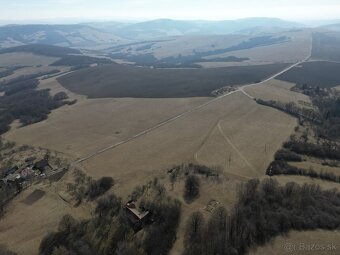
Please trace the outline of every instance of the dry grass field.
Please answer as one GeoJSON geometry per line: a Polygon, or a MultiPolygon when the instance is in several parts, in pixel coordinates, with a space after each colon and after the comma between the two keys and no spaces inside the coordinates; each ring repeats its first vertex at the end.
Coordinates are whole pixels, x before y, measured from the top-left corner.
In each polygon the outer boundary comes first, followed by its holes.
{"type": "Polygon", "coordinates": [[[236,35],[214,36],[208,35],[210,36],[186,36],[175,38],[172,40],[162,42],[157,44],[157,42],[153,47],[153,53],[155,57],[159,59],[167,57],[176,56],[180,54],[184,56],[193,54],[193,50],[200,52],[208,51],[230,47],[243,41],[248,39],[248,36],[236,35]]]}
{"type": "MultiPolygon", "coordinates": [[[[224,57],[231,56],[235,56],[240,58],[245,57],[249,58],[250,60],[244,62],[234,63],[228,63],[225,65],[229,66],[230,64],[234,65],[265,64],[277,62],[281,62],[292,63],[300,61],[304,59],[311,54],[312,44],[312,36],[311,32],[307,30],[307,31],[290,32],[286,33],[280,33],[279,36],[286,36],[292,39],[287,42],[271,45],[263,47],[258,47],[250,49],[228,52],[224,54],[209,56],[209,58],[224,57]]],[[[206,63],[202,65],[206,67],[214,67],[210,64],[206,63]]]]}
{"type": "MultiPolygon", "coordinates": [[[[94,99],[89,100],[75,94],[68,92],[70,98],[79,100],[76,104],[71,106],[65,106],[54,111],[47,120],[22,128],[12,130],[4,135],[7,139],[18,142],[20,144],[29,144],[59,151],[66,153],[75,157],[75,158],[86,155],[102,148],[121,141],[174,116],[187,110],[210,99],[207,98],[161,99],[134,99],[130,98],[114,99],[94,99]]],[[[62,91],[67,91],[53,79],[43,80],[38,88],[50,88],[52,94],[62,91]]]]}
{"type": "Polygon", "coordinates": [[[46,181],[32,186],[25,190],[16,197],[13,200],[6,209],[6,215],[0,222],[0,243],[20,255],[31,255],[38,254],[38,248],[43,237],[48,233],[56,230],[60,220],[65,214],[70,214],[77,218],[82,219],[90,217],[90,207],[84,206],[75,207],[71,204],[61,198],[58,193],[59,183],[54,183],[50,184],[46,181]]]}
{"type": "MultiPolygon", "coordinates": [[[[220,167],[223,171],[225,180],[221,183],[207,182],[202,183],[203,194],[192,204],[183,203],[182,218],[177,240],[171,254],[179,254],[182,249],[183,232],[184,224],[191,213],[198,209],[206,213],[203,208],[213,199],[229,208],[235,200],[238,183],[250,178],[262,176],[274,153],[288,137],[296,124],[295,119],[279,111],[258,105],[239,91],[196,111],[190,113],[179,119],[127,143],[82,163],[86,173],[94,177],[111,176],[117,181],[114,189],[117,194],[125,198],[135,186],[142,184],[157,176],[167,182],[166,168],[185,162],[191,162],[220,167]]],[[[53,112],[46,121],[22,128],[12,130],[5,134],[6,138],[22,144],[29,144],[48,148],[66,153],[76,158],[90,154],[95,151],[125,139],[162,121],[209,100],[209,98],[167,99],[87,99],[66,90],[53,78],[42,81],[38,88],[50,88],[53,94],[65,90],[72,99],[78,99],[78,103],[72,106],[65,106],[53,112]]],[[[66,204],[54,193],[53,188],[36,186],[30,191],[26,191],[14,200],[9,209],[11,213],[6,215],[0,226],[6,236],[3,243],[21,254],[26,248],[29,254],[34,254],[42,237],[48,229],[55,229],[62,214],[76,210],[66,204]],[[47,204],[56,209],[53,213],[46,212],[47,228],[36,223],[33,234],[23,232],[18,236],[12,227],[23,212],[40,215],[40,204],[48,210],[47,204]],[[20,202],[30,195],[37,188],[47,193],[31,205],[20,202]],[[17,246],[18,241],[23,244],[17,246]]],[[[183,182],[177,182],[170,194],[182,200],[183,182]]],[[[29,229],[30,220],[25,224],[20,222],[16,231],[29,229]]]]}
{"type": "Polygon", "coordinates": [[[47,66],[58,60],[60,58],[55,57],[51,57],[36,55],[31,53],[27,53],[21,52],[20,53],[16,52],[17,53],[9,53],[1,54],[0,57],[0,67],[21,66],[31,66],[42,65],[47,66]]]}
{"type": "Polygon", "coordinates": [[[274,152],[281,147],[281,143],[288,138],[296,124],[295,120],[285,114],[270,108],[260,106],[250,99],[238,92],[206,106],[134,140],[92,158],[82,164],[89,175],[96,177],[107,175],[111,176],[117,180],[117,192],[124,197],[129,188],[145,182],[155,176],[161,176],[166,168],[185,162],[193,162],[222,167],[227,175],[245,179],[263,175],[265,168],[272,159],[274,152]],[[231,161],[228,160],[231,153],[231,161]]]}
{"type": "Polygon", "coordinates": [[[304,102],[304,105],[311,103],[309,97],[301,93],[299,93],[289,90],[296,85],[295,84],[287,82],[274,79],[262,84],[245,88],[245,91],[253,97],[265,100],[271,100],[280,101],[285,103],[294,102],[297,104],[304,102]]]}
{"type": "Polygon", "coordinates": [[[14,73],[8,76],[1,78],[0,77],[0,82],[5,80],[9,80],[17,77],[25,75],[36,74],[50,71],[55,70],[65,71],[69,68],[65,67],[55,67],[43,65],[39,67],[31,66],[30,66],[18,69],[19,70],[14,71],[14,73]]]}

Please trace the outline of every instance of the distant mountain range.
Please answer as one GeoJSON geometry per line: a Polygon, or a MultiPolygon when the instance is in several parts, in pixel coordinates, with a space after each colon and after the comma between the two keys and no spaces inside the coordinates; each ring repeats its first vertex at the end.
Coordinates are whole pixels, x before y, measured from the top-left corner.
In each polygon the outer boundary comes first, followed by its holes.
{"type": "MultiPolygon", "coordinates": [[[[162,19],[136,23],[110,22],[97,22],[85,23],[74,25],[14,25],[0,26],[0,48],[4,48],[28,44],[45,44],[61,46],[81,48],[92,47],[102,47],[129,43],[138,41],[151,40],[158,38],[164,38],[169,36],[200,35],[224,35],[231,34],[260,35],[305,28],[303,24],[298,23],[275,18],[247,18],[247,19],[216,21],[190,21],[162,19]]],[[[328,25],[320,28],[336,31],[340,31],[340,24],[328,25]]]]}
{"type": "Polygon", "coordinates": [[[173,36],[190,35],[222,35],[236,33],[243,30],[247,30],[260,27],[270,29],[276,28],[283,29],[300,28],[304,26],[304,25],[297,23],[274,18],[247,18],[247,19],[216,21],[186,21],[165,19],[161,19],[131,24],[127,24],[114,22],[102,23],[89,23],[88,25],[101,29],[105,31],[109,31],[120,37],[132,40],[140,40],[153,39],[159,37],[173,36]]]}

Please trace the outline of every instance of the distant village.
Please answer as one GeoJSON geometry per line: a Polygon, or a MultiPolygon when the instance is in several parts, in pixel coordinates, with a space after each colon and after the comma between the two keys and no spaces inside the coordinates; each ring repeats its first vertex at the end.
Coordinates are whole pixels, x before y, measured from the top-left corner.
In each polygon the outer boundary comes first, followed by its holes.
{"type": "Polygon", "coordinates": [[[0,189],[1,193],[0,200],[0,209],[9,201],[24,189],[31,185],[33,182],[47,178],[59,173],[64,172],[68,169],[64,168],[54,168],[50,163],[48,153],[42,158],[37,160],[35,157],[30,157],[25,159],[24,162],[19,165],[14,165],[2,171],[0,182],[0,189]]]}
{"type": "Polygon", "coordinates": [[[46,175],[46,171],[53,170],[52,166],[49,164],[48,155],[44,155],[46,156],[42,159],[38,161],[34,162],[32,158],[27,158],[24,165],[20,167],[16,165],[9,168],[4,171],[4,178],[1,179],[2,183],[6,184],[9,183],[23,183],[28,180],[32,179],[34,177],[45,177],[46,175]]]}

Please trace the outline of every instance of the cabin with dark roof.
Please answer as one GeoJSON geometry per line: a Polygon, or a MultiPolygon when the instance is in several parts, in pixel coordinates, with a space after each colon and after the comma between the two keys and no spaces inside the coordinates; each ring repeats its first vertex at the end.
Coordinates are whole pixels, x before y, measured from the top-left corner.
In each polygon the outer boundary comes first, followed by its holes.
{"type": "Polygon", "coordinates": [[[50,165],[48,160],[48,156],[45,156],[44,159],[41,160],[35,163],[33,167],[33,170],[38,170],[42,173],[47,169],[45,168],[49,168],[52,169],[51,165],[50,165]]]}
{"type": "Polygon", "coordinates": [[[150,212],[146,210],[144,211],[139,210],[137,209],[135,204],[133,201],[129,201],[125,206],[126,214],[130,222],[135,230],[140,230],[143,226],[148,221],[150,214],[150,212]]]}

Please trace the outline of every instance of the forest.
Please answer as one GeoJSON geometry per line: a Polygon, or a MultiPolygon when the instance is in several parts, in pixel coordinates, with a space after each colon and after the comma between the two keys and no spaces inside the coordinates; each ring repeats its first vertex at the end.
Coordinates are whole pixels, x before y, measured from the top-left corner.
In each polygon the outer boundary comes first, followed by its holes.
{"type": "Polygon", "coordinates": [[[22,125],[27,125],[42,121],[47,118],[48,114],[54,109],[61,107],[62,105],[75,103],[69,101],[65,101],[65,95],[62,100],[59,96],[53,98],[50,94],[48,89],[40,90],[36,90],[39,81],[35,78],[43,74],[36,74],[27,76],[23,76],[7,81],[2,82],[0,85],[0,92],[4,92],[4,95],[0,97],[0,134],[7,132],[10,128],[11,123],[15,120],[19,120],[22,125]]]}
{"type": "Polygon", "coordinates": [[[240,189],[237,202],[231,211],[227,212],[225,208],[221,207],[215,210],[210,218],[206,220],[201,212],[194,212],[188,220],[185,233],[185,255],[209,254],[233,254],[238,255],[247,254],[249,249],[264,245],[277,236],[285,234],[292,230],[302,231],[320,229],[334,230],[339,228],[340,222],[339,216],[340,204],[340,193],[336,190],[321,190],[319,186],[311,184],[298,185],[292,182],[288,183],[283,186],[279,185],[278,182],[272,179],[266,179],[262,181],[254,179],[249,181],[240,189]]]}

